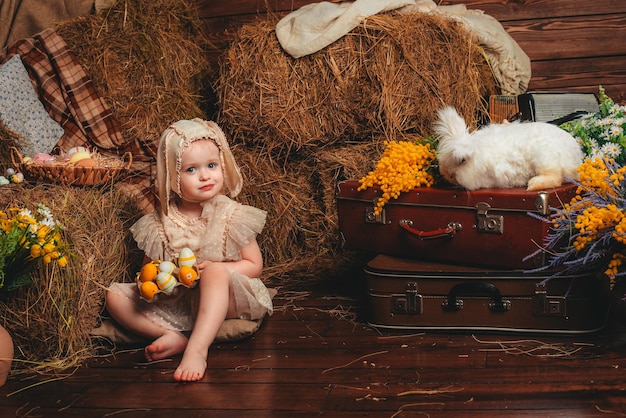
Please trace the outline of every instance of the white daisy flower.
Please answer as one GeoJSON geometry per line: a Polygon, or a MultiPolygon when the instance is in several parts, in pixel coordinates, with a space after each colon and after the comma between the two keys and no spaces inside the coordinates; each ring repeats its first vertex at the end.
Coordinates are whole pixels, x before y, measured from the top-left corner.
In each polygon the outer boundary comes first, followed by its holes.
{"type": "Polygon", "coordinates": [[[591,117],[584,117],[581,121],[583,127],[587,129],[593,126],[594,126],[595,120],[594,121],[593,115],[588,115],[591,117]]]}
{"type": "Polygon", "coordinates": [[[56,227],[56,223],[52,214],[50,210],[46,205],[40,204],[37,209],[37,213],[40,215],[41,219],[40,218],[39,224],[48,226],[50,229],[54,229],[56,227]]]}
{"type": "Polygon", "coordinates": [[[611,135],[614,136],[618,136],[622,134],[623,133],[623,129],[622,126],[613,124],[609,129],[611,135]]]}
{"type": "Polygon", "coordinates": [[[613,118],[609,116],[610,117],[606,117],[598,121],[598,126],[604,127],[607,126],[611,126],[609,125],[613,124],[613,118]]]}
{"type": "Polygon", "coordinates": [[[609,142],[604,144],[600,150],[600,153],[606,158],[615,158],[620,155],[622,151],[622,147],[618,144],[611,142],[609,142]]]}
{"type": "Polygon", "coordinates": [[[595,147],[590,151],[590,158],[593,159],[602,158],[604,157],[600,149],[599,149],[595,147]]]}

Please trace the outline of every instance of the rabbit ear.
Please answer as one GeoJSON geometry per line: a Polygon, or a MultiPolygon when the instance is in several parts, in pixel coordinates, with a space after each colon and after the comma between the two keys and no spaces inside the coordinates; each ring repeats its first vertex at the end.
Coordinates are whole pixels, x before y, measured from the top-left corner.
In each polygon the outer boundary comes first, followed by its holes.
{"type": "Polygon", "coordinates": [[[468,134],[464,136],[459,136],[448,139],[440,143],[441,146],[439,151],[446,155],[449,163],[457,166],[470,159],[473,157],[475,150],[475,143],[468,134]]]}
{"type": "Polygon", "coordinates": [[[437,113],[438,117],[433,126],[434,133],[442,140],[451,139],[460,139],[466,137],[469,133],[468,127],[465,121],[458,113],[454,107],[448,106],[442,109],[437,113]]]}

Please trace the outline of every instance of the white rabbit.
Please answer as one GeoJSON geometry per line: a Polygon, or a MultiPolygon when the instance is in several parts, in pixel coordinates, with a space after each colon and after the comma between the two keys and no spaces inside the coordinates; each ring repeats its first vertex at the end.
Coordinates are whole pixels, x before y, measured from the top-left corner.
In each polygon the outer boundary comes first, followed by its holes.
{"type": "Polygon", "coordinates": [[[442,175],[449,181],[470,190],[485,188],[506,188],[527,186],[527,190],[539,190],[560,186],[564,181],[578,179],[577,167],[583,162],[583,153],[577,140],[567,132],[555,125],[539,122],[518,122],[488,125],[470,133],[465,121],[457,112],[455,108],[448,106],[438,111],[438,119],[433,126],[434,133],[439,140],[436,153],[442,175]]]}

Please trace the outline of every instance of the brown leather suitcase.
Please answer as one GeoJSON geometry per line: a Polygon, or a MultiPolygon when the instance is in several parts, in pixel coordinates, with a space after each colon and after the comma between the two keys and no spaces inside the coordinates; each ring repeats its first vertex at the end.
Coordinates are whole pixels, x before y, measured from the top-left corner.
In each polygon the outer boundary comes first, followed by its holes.
{"type": "Polygon", "coordinates": [[[340,182],[336,198],[339,229],[346,249],[418,259],[435,260],[448,263],[469,264],[501,268],[520,268],[529,269],[546,265],[546,255],[542,250],[531,257],[544,243],[544,239],[549,231],[550,224],[528,214],[532,213],[546,219],[550,212],[550,207],[560,207],[575,195],[576,185],[569,184],[542,192],[528,192],[523,188],[466,190],[454,188],[417,188],[386,203],[380,215],[374,215],[374,203],[381,194],[380,189],[374,188],[358,191],[359,181],[340,182]]]}
{"type": "Polygon", "coordinates": [[[594,273],[552,277],[552,273],[530,274],[520,270],[491,269],[444,264],[379,255],[369,261],[364,269],[368,290],[370,325],[380,328],[399,330],[485,331],[528,333],[578,334],[595,332],[603,328],[607,320],[610,304],[609,293],[603,281],[594,273]]]}

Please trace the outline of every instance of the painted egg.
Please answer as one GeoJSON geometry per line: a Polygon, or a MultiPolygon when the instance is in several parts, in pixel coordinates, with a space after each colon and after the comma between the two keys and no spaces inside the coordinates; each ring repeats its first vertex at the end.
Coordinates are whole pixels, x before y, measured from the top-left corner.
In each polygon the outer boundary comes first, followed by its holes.
{"type": "Polygon", "coordinates": [[[22,173],[15,173],[9,177],[10,182],[15,183],[20,183],[22,182],[24,178],[22,173]]]}
{"type": "Polygon", "coordinates": [[[171,274],[173,274],[176,268],[176,266],[173,262],[167,261],[162,261],[159,265],[159,271],[161,272],[165,272],[171,274]]]}
{"type": "Polygon", "coordinates": [[[176,285],[177,281],[175,277],[171,274],[166,272],[161,271],[156,278],[156,284],[158,285],[159,289],[168,294],[172,293],[176,285]]]}
{"type": "Polygon", "coordinates": [[[158,292],[159,290],[158,286],[153,282],[149,281],[141,283],[140,288],[140,293],[142,297],[148,300],[152,300],[158,292]]]}
{"type": "Polygon", "coordinates": [[[74,164],[81,160],[86,159],[91,157],[91,154],[87,151],[78,151],[73,154],[70,158],[70,163],[74,164]]]}
{"type": "Polygon", "coordinates": [[[87,167],[85,168],[96,167],[97,165],[97,161],[92,158],[85,158],[76,162],[75,165],[78,167],[87,167]]]}
{"type": "Polygon", "coordinates": [[[43,153],[38,153],[33,156],[33,162],[36,163],[45,163],[50,162],[54,160],[54,157],[49,154],[43,153]]]}
{"type": "Polygon", "coordinates": [[[66,155],[70,157],[74,154],[78,152],[89,152],[89,150],[85,147],[80,146],[76,146],[76,147],[71,148],[67,151],[66,155]]]}
{"type": "Polygon", "coordinates": [[[6,178],[4,176],[0,176],[0,185],[5,185],[10,183],[10,181],[6,178]]]}
{"type": "Polygon", "coordinates": [[[198,276],[197,271],[192,267],[186,266],[182,266],[179,271],[178,276],[180,282],[184,285],[188,287],[194,284],[198,276]]]}
{"type": "Polygon", "coordinates": [[[185,267],[190,267],[196,264],[196,258],[194,252],[189,248],[184,247],[186,248],[181,249],[178,260],[178,264],[180,267],[187,266],[185,267]]]}
{"type": "Polygon", "coordinates": [[[153,281],[156,277],[158,273],[158,268],[156,264],[152,263],[147,263],[141,268],[139,276],[139,280],[142,282],[153,281]]]}
{"type": "Polygon", "coordinates": [[[16,173],[15,170],[16,169],[11,168],[7,168],[6,170],[6,174],[7,176],[11,176],[16,173]]]}

